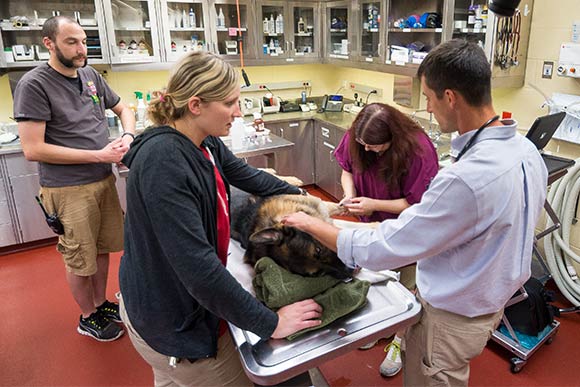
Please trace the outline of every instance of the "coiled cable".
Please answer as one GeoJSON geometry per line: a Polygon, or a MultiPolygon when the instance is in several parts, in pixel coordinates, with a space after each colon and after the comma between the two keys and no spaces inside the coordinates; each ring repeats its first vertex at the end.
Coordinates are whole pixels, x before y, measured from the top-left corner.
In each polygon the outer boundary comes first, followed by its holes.
{"type": "MultiPolygon", "coordinates": [[[[580,306],[580,281],[577,279],[573,279],[568,270],[568,266],[574,261],[580,265],[580,256],[573,251],[570,247],[570,238],[571,228],[576,211],[580,189],[580,158],[575,160],[575,164],[564,177],[553,183],[547,196],[547,200],[560,220],[561,227],[553,232],[544,237],[544,250],[547,263],[551,275],[562,294],[575,306],[580,306]]],[[[550,217],[547,217],[546,226],[547,228],[554,224],[550,217]]]]}

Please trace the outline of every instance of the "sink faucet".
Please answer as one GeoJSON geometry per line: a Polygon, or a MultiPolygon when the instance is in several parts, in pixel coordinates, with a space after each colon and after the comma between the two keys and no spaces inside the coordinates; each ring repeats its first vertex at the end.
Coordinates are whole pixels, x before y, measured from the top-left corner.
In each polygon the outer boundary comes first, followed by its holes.
{"type": "MultiPolygon", "coordinates": [[[[431,139],[435,146],[437,149],[439,138],[440,140],[441,134],[440,130],[434,130],[433,117],[433,115],[431,111],[429,114],[429,125],[427,133],[430,139],[431,139]]],[[[422,112],[427,112],[427,109],[421,109],[415,111],[411,114],[411,118],[416,122],[424,129],[426,128],[421,124],[421,123],[416,116],[417,113],[422,112]]]]}

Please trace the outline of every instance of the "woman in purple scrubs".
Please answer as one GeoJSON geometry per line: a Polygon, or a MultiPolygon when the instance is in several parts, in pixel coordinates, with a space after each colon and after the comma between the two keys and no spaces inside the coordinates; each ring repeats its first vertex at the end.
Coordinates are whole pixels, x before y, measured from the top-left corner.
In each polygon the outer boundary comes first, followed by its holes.
{"type": "MultiPolygon", "coordinates": [[[[418,203],[438,170],[438,157],[432,142],[420,126],[405,114],[386,104],[374,103],[365,106],[358,115],[336,149],[334,155],[342,169],[341,182],[345,195],[339,203],[364,222],[379,222],[386,219],[397,218],[400,213],[413,204],[418,203]]],[[[393,340],[385,349],[387,355],[380,368],[382,376],[394,376],[402,367],[400,355],[400,345],[403,332],[397,332],[393,340]]],[[[401,278],[400,282],[410,290],[415,289],[415,264],[400,268],[401,278]]],[[[371,348],[375,343],[371,343],[361,349],[371,348]]]]}

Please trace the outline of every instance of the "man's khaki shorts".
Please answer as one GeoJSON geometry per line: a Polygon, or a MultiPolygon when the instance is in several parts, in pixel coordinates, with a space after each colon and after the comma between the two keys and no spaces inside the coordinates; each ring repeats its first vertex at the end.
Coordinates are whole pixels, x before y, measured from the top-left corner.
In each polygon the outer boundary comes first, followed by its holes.
{"type": "Polygon", "coordinates": [[[65,233],[59,236],[57,249],[62,255],[67,271],[79,276],[91,276],[97,272],[97,265],[96,258],[98,254],[104,254],[123,250],[123,213],[121,209],[115,184],[115,176],[111,174],[110,176],[100,181],[83,185],[62,187],[41,187],[40,192],[41,199],[49,214],[56,213],[63,224],[65,233]]]}

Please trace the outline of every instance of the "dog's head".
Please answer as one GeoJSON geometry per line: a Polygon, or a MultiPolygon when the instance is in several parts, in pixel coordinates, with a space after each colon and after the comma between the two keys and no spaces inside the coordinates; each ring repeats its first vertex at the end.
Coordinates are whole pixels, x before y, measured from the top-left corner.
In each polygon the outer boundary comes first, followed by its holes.
{"type": "Polygon", "coordinates": [[[291,272],[305,276],[314,276],[328,274],[340,279],[345,279],[351,277],[352,273],[337,256],[334,252],[323,245],[310,235],[292,227],[277,224],[271,227],[260,230],[252,234],[249,239],[250,249],[257,257],[268,256],[280,265],[291,272]]]}

